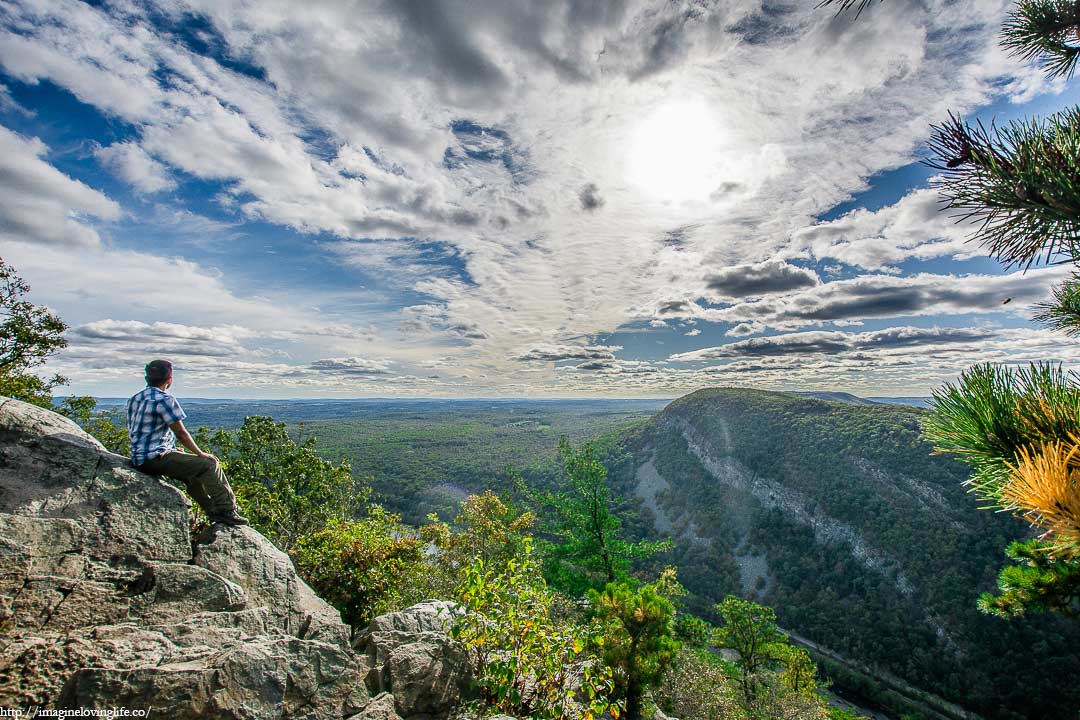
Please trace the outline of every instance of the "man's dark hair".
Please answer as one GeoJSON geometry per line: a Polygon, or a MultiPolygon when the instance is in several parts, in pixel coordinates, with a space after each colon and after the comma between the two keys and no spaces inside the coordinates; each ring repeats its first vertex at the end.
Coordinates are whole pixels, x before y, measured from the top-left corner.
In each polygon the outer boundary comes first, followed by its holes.
{"type": "Polygon", "coordinates": [[[172,376],[172,363],[166,360],[159,359],[150,361],[145,367],[145,378],[148,385],[155,386],[162,384],[172,376]]]}

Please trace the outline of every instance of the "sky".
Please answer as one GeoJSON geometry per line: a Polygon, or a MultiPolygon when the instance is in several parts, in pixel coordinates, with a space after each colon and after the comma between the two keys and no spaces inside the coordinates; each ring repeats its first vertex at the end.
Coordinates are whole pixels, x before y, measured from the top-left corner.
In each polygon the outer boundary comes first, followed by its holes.
{"type": "Polygon", "coordinates": [[[72,393],[122,397],[139,389],[144,362],[160,356],[175,362],[177,395],[192,397],[674,397],[709,386],[846,391],[861,395],[926,395],[975,362],[1079,361],[1076,344],[1027,320],[1065,268],[1005,269],[967,240],[972,228],[943,212],[924,160],[931,126],[954,114],[1000,123],[1055,111],[1075,98],[1077,82],[1051,81],[998,48],[997,34],[1009,0],[885,0],[859,16],[815,9],[813,0],[612,0],[604,2],[497,0],[265,1],[0,0],[0,254],[32,287],[30,297],[67,321],[69,345],[48,367],[69,377],[72,393]]]}

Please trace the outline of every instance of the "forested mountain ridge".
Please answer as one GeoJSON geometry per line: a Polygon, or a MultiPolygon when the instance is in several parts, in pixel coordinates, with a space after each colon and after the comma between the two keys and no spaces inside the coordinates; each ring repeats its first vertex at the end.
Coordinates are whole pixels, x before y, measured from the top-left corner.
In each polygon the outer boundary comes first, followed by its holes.
{"type": "Polygon", "coordinates": [[[1074,718],[1080,699],[1074,673],[1080,665],[1080,630],[1052,616],[1009,622],[981,614],[974,605],[978,593],[993,588],[1006,541],[1023,535],[1025,525],[1004,515],[977,511],[977,501],[963,489],[968,467],[953,458],[932,455],[918,428],[925,411],[913,407],[844,404],[764,391],[710,388],[676,400],[655,417],[605,439],[615,491],[638,500],[644,525],[678,540],[669,562],[679,566],[681,579],[691,592],[690,609],[704,614],[729,591],[774,606],[784,626],[846,656],[893,673],[916,685],[989,717],[1074,718]]]}

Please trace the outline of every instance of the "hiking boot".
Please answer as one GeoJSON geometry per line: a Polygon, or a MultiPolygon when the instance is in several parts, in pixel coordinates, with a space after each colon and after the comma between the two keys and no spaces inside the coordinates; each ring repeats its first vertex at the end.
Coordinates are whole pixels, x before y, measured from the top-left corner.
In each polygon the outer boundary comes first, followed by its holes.
{"type": "Polygon", "coordinates": [[[248,519],[234,511],[226,513],[211,515],[209,517],[211,524],[223,524],[231,526],[244,526],[250,524],[248,519]]]}

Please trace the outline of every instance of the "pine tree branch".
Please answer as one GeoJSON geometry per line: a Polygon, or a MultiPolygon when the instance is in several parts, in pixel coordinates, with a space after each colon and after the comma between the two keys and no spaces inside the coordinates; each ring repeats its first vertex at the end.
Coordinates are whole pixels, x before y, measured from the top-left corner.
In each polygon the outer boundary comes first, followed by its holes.
{"type": "Polygon", "coordinates": [[[1072,277],[1052,290],[1052,299],[1035,305],[1039,311],[1032,319],[1043,324],[1049,329],[1062,332],[1071,337],[1080,337],[1080,274],[1074,273],[1072,277]]]}
{"type": "MultiPolygon", "coordinates": [[[[858,7],[855,14],[856,18],[867,8],[875,2],[875,0],[820,0],[815,8],[821,8],[831,6],[838,6],[837,15],[838,15],[854,7],[858,7]]],[[[876,0],[880,2],[883,0],[876,0]]]]}
{"type": "Polygon", "coordinates": [[[1000,595],[985,593],[980,597],[978,605],[984,612],[1006,618],[1020,617],[1029,612],[1035,613],[1052,611],[1067,617],[1080,618],[1080,564],[1056,557],[1047,543],[1037,540],[1014,542],[1005,551],[1014,564],[1007,566],[1001,571],[998,580],[1000,595]]]}
{"type": "Polygon", "coordinates": [[[977,365],[964,372],[956,384],[949,383],[934,392],[930,415],[924,422],[924,433],[937,452],[957,454],[974,468],[967,485],[993,508],[1003,508],[1002,490],[1011,480],[1018,455],[1022,449],[1040,449],[1046,442],[1067,441],[1080,434],[1080,389],[1074,376],[1068,374],[1059,366],[1042,363],[1020,369],[986,364],[977,365]]]}
{"type": "Polygon", "coordinates": [[[1073,107],[1043,120],[1035,119],[1014,122],[1003,128],[992,125],[988,129],[981,122],[971,126],[952,113],[948,122],[934,128],[929,145],[934,157],[925,163],[942,174],[932,181],[949,208],[959,210],[958,218],[978,223],[971,237],[987,248],[990,254],[1007,266],[1029,267],[1038,262],[1050,262],[1061,256],[1072,258],[1080,255],[1080,107],[1073,107]]]}
{"type": "Polygon", "coordinates": [[[1061,77],[1071,77],[1080,58],[1080,3],[1075,0],[1021,0],[1003,25],[1001,37],[1002,46],[1011,51],[1012,55],[1037,64],[1052,78],[1061,77]]]}

